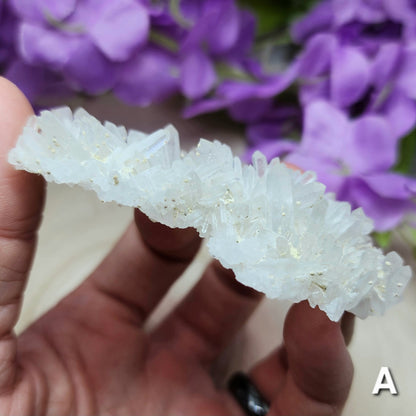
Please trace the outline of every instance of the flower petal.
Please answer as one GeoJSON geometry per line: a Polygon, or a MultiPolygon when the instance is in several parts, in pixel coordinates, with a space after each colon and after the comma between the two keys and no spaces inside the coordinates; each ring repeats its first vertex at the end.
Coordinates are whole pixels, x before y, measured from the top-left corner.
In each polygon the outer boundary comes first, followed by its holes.
{"type": "Polygon", "coordinates": [[[205,40],[209,46],[210,53],[218,54],[225,53],[232,48],[238,39],[240,30],[240,15],[238,10],[234,1],[226,0],[212,0],[204,2],[205,9],[203,18],[206,19],[208,32],[207,31],[205,40]]]}
{"type": "Polygon", "coordinates": [[[368,23],[379,23],[386,19],[387,17],[383,7],[382,0],[370,0],[365,1],[360,1],[359,6],[357,10],[357,19],[363,22],[368,23]]]}
{"type": "Polygon", "coordinates": [[[345,151],[345,141],[349,140],[350,130],[349,122],[346,115],[328,102],[322,100],[313,102],[305,107],[304,118],[304,128],[302,138],[302,151],[306,154],[315,155],[322,158],[327,158],[336,160],[341,159],[345,151]]]}
{"type": "Polygon", "coordinates": [[[400,69],[400,73],[398,74],[397,83],[411,98],[416,99],[416,84],[415,80],[416,68],[416,47],[411,47],[404,51],[403,60],[400,69]]]}
{"type": "Polygon", "coordinates": [[[183,118],[190,118],[194,117],[198,115],[207,113],[214,112],[227,107],[228,103],[227,99],[223,97],[211,97],[209,98],[203,98],[192,102],[184,109],[183,114],[183,118]]]}
{"type": "Polygon", "coordinates": [[[339,199],[348,201],[352,204],[353,208],[362,207],[366,215],[373,219],[374,223],[374,227],[376,231],[385,231],[390,230],[398,226],[403,220],[406,215],[415,209],[415,206],[408,200],[392,198],[386,198],[374,191],[367,183],[364,178],[352,178],[347,179],[342,189],[338,195],[339,199]]]}
{"type": "Polygon", "coordinates": [[[283,91],[294,81],[298,73],[298,62],[295,62],[281,74],[277,74],[266,78],[256,83],[252,82],[238,81],[231,80],[225,81],[218,87],[217,91],[218,95],[224,96],[231,102],[235,102],[252,98],[271,98],[283,91]]]}
{"type": "Polygon", "coordinates": [[[366,175],[363,179],[372,190],[384,198],[403,199],[407,199],[416,196],[416,178],[413,178],[391,172],[386,172],[384,173],[379,173],[370,175],[366,175]]]}
{"type": "Polygon", "coordinates": [[[240,21],[240,28],[238,36],[231,49],[227,53],[227,57],[235,56],[241,60],[241,57],[246,55],[250,50],[252,46],[254,40],[256,29],[256,20],[254,16],[249,12],[245,10],[242,10],[239,17],[240,21]]]}
{"type": "Polygon", "coordinates": [[[142,106],[146,106],[152,103],[160,101],[177,91],[179,86],[178,77],[178,68],[176,59],[167,53],[156,48],[147,48],[136,55],[135,58],[123,65],[120,74],[120,79],[114,89],[115,95],[124,101],[131,104],[137,104],[142,106]]]}
{"type": "Polygon", "coordinates": [[[111,89],[114,85],[116,78],[115,64],[109,61],[89,40],[85,38],[71,56],[71,58],[63,69],[64,74],[74,85],[77,88],[91,94],[99,94],[111,89]]]}
{"type": "Polygon", "coordinates": [[[412,9],[411,5],[411,1],[407,0],[382,0],[383,6],[386,11],[392,20],[403,21],[407,20],[409,16],[410,16],[414,13],[414,9],[412,9]]]}
{"type": "Polygon", "coordinates": [[[317,4],[307,15],[296,21],[292,24],[291,29],[291,35],[295,42],[299,43],[303,43],[307,38],[315,34],[315,33],[322,32],[330,28],[333,20],[333,11],[331,6],[328,2],[322,1],[317,4]]]}
{"type": "Polygon", "coordinates": [[[234,103],[229,106],[229,112],[231,116],[234,120],[239,121],[246,123],[255,122],[260,120],[265,114],[269,110],[270,110],[273,104],[273,99],[264,99],[252,98],[250,99],[244,100],[234,103]]]}
{"type": "Polygon", "coordinates": [[[77,0],[58,0],[60,1],[52,0],[10,0],[12,6],[17,14],[22,18],[34,22],[46,22],[51,18],[61,21],[68,17],[74,10],[76,5],[77,0]]]}
{"type": "Polygon", "coordinates": [[[357,48],[346,46],[335,49],[332,57],[331,86],[331,95],[334,102],[341,107],[347,107],[357,101],[365,92],[369,86],[370,80],[370,64],[368,60],[357,48]]]}
{"type": "Polygon", "coordinates": [[[393,131],[394,136],[398,139],[407,134],[414,126],[416,122],[416,104],[414,100],[409,98],[403,91],[396,89],[390,95],[382,107],[381,112],[385,117],[393,131]]]}
{"type": "Polygon", "coordinates": [[[330,95],[330,81],[328,77],[323,79],[319,79],[305,82],[300,84],[299,94],[300,100],[303,106],[305,106],[315,101],[327,100],[330,95]]]}
{"type": "Polygon", "coordinates": [[[336,45],[336,40],[335,36],[331,34],[321,33],[312,37],[307,43],[303,53],[299,56],[299,75],[306,78],[315,77],[321,75],[329,70],[332,54],[336,45]]]}
{"type": "Polygon", "coordinates": [[[332,5],[334,16],[334,21],[338,27],[343,25],[353,20],[355,17],[361,0],[333,0],[332,5]]]}
{"type": "Polygon", "coordinates": [[[54,69],[62,68],[69,60],[71,56],[81,43],[81,37],[73,36],[54,30],[47,29],[41,26],[23,22],[20,27],[19,34],[19,52],[27,63],[38,65],[48,64],[54,69]]]}
{"type": "Polygon", "coordinates": [[[352,128],[351,141],[347,151],[344,152],[344,159],[351,170],[355,173],[370,173],[380,171],[385,171],[392,167],[396,160],[397,152],[397,141],[388,122],[383,117],[371,115],[367,115],[352,122],[352,128]]]}
{"type": "MultiPolygon", "coordinates": [[[[257,148],[264,142],[268,143],[277,141],[282,142],[282,140],[277,140],[282,137],[281,131],[283,131],[279,122],[275,121],[276,122],[261,122],[253,124],[248,126],[247,131],[247,136],[250,143],[253,147],[257,148]]],[[[292,143],[296,143],[296,148],[299,144],[297,141],[292,143]]]]}
{"type": "Polygon", "coordinates": [[[213,87],[216,80],[216,73],[213,64],[207,55],[197,48],[191,52],[187,53],[182,62],[180,79],[182,90],[187,97],[193,99],[201,98],[203,96],[213,87]]]}
{"type": "Polygon", "coordinates": [[[328,192],[333,192],[337,193],[342,186],[346,178],[340,174],[340,169],[341,171],[339,164],[331,160],[319,157],[320,156],[311,155],[302,151],[296,151],[291,153],[285,158],[285,162],[288,162],[304,170],[311,170],[315,172],[319,181],[323,183],[326,187],[328,192]]]}
{"type": "Polygon", "coordinates": [[[381,44],[379,49],[371,64],[371,77],[374,86],[380,90],[384,88],[387,83],[391,81],[400,63],[402,48],[401,43],[395,43],[391,42],[389,43],[381,44]]]}
{"type": "Polygon", "coordinates": [[[35,103],[37,99],[47,96],[65,96],[70,94],[69,86],[65,83],[61,74],[55,73],[43,67],[26,65],[22,60],[15,60],[8,68],[4,76],[18,86],[32,104],[35,103]]]}
{"type": "Polygon", "coordinates": [[[117,61],[122,61],[128,59],[136,47],[143,44],[147,39],[149,28],[149,16],[146,8],[138,2],[131,0],[118,0],[110,2],[102,1],[97,6],[95,23],[88,28],[89,34],[94,42],[109,59],[117,61]]]}
{"type": "Polygon", "coordinates": [[[260,143],[255,147],[249,148],[242,157],[242,161],[243,160],[250,163],[253,153],[257,150],[264,154],[269,162],[273,158],[279,157],[283,157],[288,154],[296,150],[298,146],[298,143],[290,140],[278,139],[279,140],[268,141],[264,141],[260,143]]]}
{"type": "Polygon", "coordinates": [[[195,22],[181,46],[184,52],[205,47],[208,54],[212,53],[218,55],[226,53],[234,46],[238,39],[241,27],[240,17],[238,9],[232,0],[212,0],[202,2],[199,9],[193,9],[193,15],[197,10],[199,13],[195,22]]]}

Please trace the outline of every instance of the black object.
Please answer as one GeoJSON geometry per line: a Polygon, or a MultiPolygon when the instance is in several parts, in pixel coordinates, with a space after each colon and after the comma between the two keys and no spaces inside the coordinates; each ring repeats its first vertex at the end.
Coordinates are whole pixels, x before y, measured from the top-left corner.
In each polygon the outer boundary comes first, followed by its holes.
{"type": "Polygon", "coordinates": [[[228,381],[228,389],[245,412],[247,416],[265,416],[269,410],[270,404],[263,396],[247,375],[241,372],[235,372],[228,381]]]}

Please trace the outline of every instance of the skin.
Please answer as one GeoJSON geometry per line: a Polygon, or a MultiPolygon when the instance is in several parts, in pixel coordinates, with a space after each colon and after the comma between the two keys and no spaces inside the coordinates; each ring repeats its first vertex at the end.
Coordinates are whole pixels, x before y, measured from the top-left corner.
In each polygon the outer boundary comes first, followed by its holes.
{"type": "MultiPolygon", "coordinates": [[[[117,244],[100,265],[80,286],[18,337],[14,335],[13,329],[19,315],[24,289],[36,247],[36,237],[42,213],[45,187],[41,177],[16,170],[7,163],[7,153],[13,146],[32,109],[20,91],[6,80],[0,79],[0,237],[0,411],[1,415],[178,415],[243,415],[242,410],[225,388],[215,386],[210,373],[212,364],[261,301],[260,295],[236,282],[231,272],[214,262],[209,265],[199,282],[176,309],[151,334],[142,329],[147,318],[166,292],[187,266],[197,251],[201,241],[193,230],[173,230],[150,221],[141,213],[135,212],[135,219],[117,244]]],[[[271,404],[270,415],[339,415],[347,398],[352,379],[353,369],[340,323],[331,322],[324,313],[302,302],[293,306],[286,317],[283,344],[251,370],[251,377],[271,404]]],[[[343,321],[344,334],[351,332],[351,318],[343,321]]]]}

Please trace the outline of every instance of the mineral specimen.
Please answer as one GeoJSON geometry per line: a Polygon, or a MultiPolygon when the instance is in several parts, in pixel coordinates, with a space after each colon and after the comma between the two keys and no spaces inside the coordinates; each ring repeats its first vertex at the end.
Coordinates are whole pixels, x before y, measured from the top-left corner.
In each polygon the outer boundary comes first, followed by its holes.
{"type": "Polygon", "coordinates": [[[369,234],[372,230],[372,223],[360,209],[352,211],[348,203],[335,201],[333,195],[325,193],[325,186],[315,180],[315,173],[291,170],[276,158],[268,164],[264,156],[257,151],[253,156],[252,165],[243,165],[239,158],[233,156],[230,148],[226,145],[201,139],[196,148],[187,153],[180,150],[178,132],[170,125],[149,135],[134,130],[128,131],[109,122],[101,123],[81,108],[74,113],[68,108],[59,108],[31,118],[9,156],[9,161],[18,168],[43,175],[46,179],[57,183],[76,184],[95,191],[102,201],[115,201],[120,204],[139,208],[152,219],[172,227],[194,227],[207,242],[210,253],[226,267],[232,269],[239,281],[264,293],[271,298],[287,299],[296,303],[307,298],[312,307],[317,305],[333,320],[338,320],[346,309],[364,319],[369,315],[383,313],[387,307],[397,302],[411,276],[411,270],[394,251],[384,255],[381,250],[373,246],[369,234]]]}

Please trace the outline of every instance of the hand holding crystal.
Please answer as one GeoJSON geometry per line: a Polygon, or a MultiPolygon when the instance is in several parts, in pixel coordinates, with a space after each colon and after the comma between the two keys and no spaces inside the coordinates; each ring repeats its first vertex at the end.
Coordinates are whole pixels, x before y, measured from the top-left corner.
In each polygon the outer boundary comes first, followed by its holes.
{"type": "MultiPolygon", "coordinates": [[[[16,170],[7,163],[7,156],[32,110],[23,96],[13,85],[2,79],[0,83],[1,126],[0,181],[0,415],[108,415],[241,415],[243,411],[225,388],[215,385],[210,372],[213,363],[254,310],[261,299],[261,295],[235,281],[231,273],[215,262],[210,264],[197,284],[174,311],[152,332],[146,332],[143,326],[149,315],[198,250],[200,240],[195,231],[172,229],[150,221],[136,210],[135,220],[103,262],[80,286],[17,338],[12,330],[18,318],[24,289],[35,250],[37,230],[41,219],[44,196],[44,183],[40,176],[16,170]]],[[[270,415],[339,415],[347,397],[352,377],[352,366],[339,323],[330,321],[324,313],[302,302],[292,307],[286,319],[283,344],[251,369],[251,377],[270,404],[270,415]]]]}

